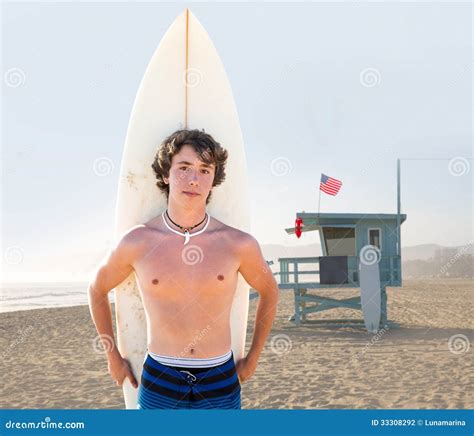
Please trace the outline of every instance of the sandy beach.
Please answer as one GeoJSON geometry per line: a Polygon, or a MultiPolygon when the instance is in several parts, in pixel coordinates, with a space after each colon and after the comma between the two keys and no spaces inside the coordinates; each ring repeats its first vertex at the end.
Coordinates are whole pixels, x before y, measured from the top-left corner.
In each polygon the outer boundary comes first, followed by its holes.
{"type": "MultiPolygon", "coordinates": [[[[406,280],[402,288],[388,288],[389,326],[376,335],[368,334],[363,326],[338,327],[309,324],[297,327],[287,320],[293,312],[293,292],[282,292],[276,320],[254,376],[242,386],[242,407],[246,409],[425,408],[469,409],[474,407],[473,387],[474,383],[473,352],[474,286],[471,280],[406,280]]],[[[63,408],[112,409],[124,407],[121,390],[108,375],[106,357],[93,349],[93,342],[97,335],[87,306],[69,307],[0,313],[1,345],[1,383],[0,408],[63,408]]],[[[312,315],[311,319],[348,317],[361,319],[361,313],[343,308],[312,315]]],[[[251,300],[247,348],[252,336],[257,300],[251,300]]],[[[357,294],[357,290],[331,290],[330,295],[336,299],[357,294]]]]}

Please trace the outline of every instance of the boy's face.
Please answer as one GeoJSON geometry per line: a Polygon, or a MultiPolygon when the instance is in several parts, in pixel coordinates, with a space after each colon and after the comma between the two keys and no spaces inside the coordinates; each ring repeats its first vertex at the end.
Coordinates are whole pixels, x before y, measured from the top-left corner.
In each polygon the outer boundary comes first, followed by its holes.
{"type": "Polygon", "coordinates": [[[198,155],[191,145],[184,145],[179,152],[172,157],[169,178],[164,178],[164,181],[169,184],[169,195],[178,201],[187,203],[192,202],[205,202],[212,188],[215,172],[215,168],[213,164],[209,166],[199,159],[198,155]],[[190,195],[186,193],[194,193],[197,195],[190,195]]]}

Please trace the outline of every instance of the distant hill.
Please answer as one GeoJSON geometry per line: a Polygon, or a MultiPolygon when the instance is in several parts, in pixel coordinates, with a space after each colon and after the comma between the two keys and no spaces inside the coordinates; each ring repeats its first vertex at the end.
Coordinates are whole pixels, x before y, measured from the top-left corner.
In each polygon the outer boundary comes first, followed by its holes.
{"type": "Polygon", "coordinates": [[[402,247],[402,256],[404,261],[415,260],[427,260],[431,258],[435,258],[441,256],[451,256],[460,250],[464,254],[474,254],[474,248],[473,244],[467,244],[463,246],[453,247],[445,247],[435,244],[424,244],[408,247],[402,247]]]}
{"type": "Polygon", "coordinates": [[[404,278],[434,278],[438,277],[449,278],[474,278],[474,252],[472,244],[467,244],[463,246],[453,247],[444,247],[434,244],[428,244],[412,247],[402,248],[402,256],[403,261],[402,268],[402,273],[404,278]]]}

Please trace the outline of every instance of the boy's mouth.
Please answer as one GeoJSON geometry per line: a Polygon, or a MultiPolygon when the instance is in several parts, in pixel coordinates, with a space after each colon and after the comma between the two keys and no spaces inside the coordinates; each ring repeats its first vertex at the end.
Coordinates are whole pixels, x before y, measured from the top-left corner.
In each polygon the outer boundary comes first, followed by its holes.
{"type": "Polygon", "coordinates": [[[192,197],[199,196],[200,194],[193,192],[187,191],[183,191],[184,194],[189,196],[192,197]]]}

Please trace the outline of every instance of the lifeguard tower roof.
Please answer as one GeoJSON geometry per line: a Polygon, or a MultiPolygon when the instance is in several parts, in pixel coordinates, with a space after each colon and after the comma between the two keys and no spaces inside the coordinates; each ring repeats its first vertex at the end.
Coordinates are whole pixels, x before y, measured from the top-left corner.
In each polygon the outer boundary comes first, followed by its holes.
{"type": "MultiPolygon", "coordinates": [[[[322,256],[347,256],[349,268],[356,271],[358,267],[360,253],[374,245],[378,250],[380,255],[381,278],[392,286],[401,286],[401,260],[399,232],[398,230],[406,218],[405,214],[352,213],[310,213],[302,212],[296,214],[296,219],[301,218],[303,222],[302,233],[312,231],[318,231],[320,237],[322,256]]],[[[288,228],[284,230],[289,234],[295,234],[295,228],[288,228]]],[[[359,280],[354,275],[354,281],[359,280]]]]}
{"type": "MultiPolygon", "coordinates": [[[[397,218],[397,214],[362,213],[322,213],[303,212],[295,214],[297,218],[302,218],[304,225],[301,232],[320,230],[321,226],[342,227],[354,227],[359,223],[363,222],[367,223],[370,222],[382,224],[388,224],[389,221],[396,222],[397,218]]],[[[286,228],[285,231],[289,234],[295,234],[295,227],[291,228],[286,228]]],[[[406,214],[400,214],[400,224],[406,220],[406,214]]]]}

